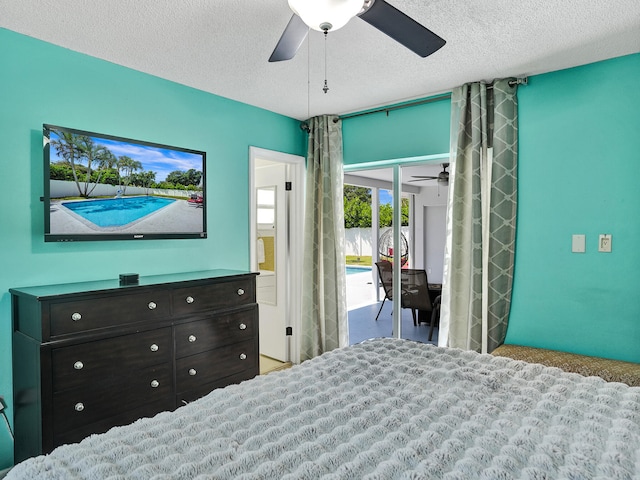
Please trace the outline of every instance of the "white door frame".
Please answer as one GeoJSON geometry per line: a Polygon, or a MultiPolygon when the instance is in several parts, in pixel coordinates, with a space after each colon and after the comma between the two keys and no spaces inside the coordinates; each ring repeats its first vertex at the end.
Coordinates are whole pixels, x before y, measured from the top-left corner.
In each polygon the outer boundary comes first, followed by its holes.
{"type": "Polygon", "coordinates": [[[286,300],[287,318],[286,325],[292,328],[292,335],[290,339],[288,360],[294,363],[299,363],[300,359],[301,298],[303,242],[304,208],[304,189],[305,157],[249,146],[249,198],[250,214],[249,218],[250,246],[250,263],[252,271],[258,271],[256,246],[257,242],[257,219],[255,177],[256,160],[261,159],[288,165],[289,174],[287,180],[292,182],[292,190],[288,192],[289,198],[288,204],[289,230],[289,253],[286,272],[286,300]]]}

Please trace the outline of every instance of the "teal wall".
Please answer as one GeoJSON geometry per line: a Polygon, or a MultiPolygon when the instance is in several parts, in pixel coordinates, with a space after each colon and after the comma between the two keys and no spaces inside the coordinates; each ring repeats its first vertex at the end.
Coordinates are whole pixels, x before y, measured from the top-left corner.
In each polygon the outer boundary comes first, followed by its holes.
{"type": "MultiPolygon", "coordinates": [[[[637,299],[640,291],[640,177],[640,53],[576,68],[530,77],[528,86],[519,87],[519,200],[514,290],[507,342],[640,362],[640,303],[637,299]],[[586,234],[586,254],[571,253],[571,234],[586,234]],[[598,234],[612,234],[613,252],[597,253],[598,234]]],[[[450,101],[441,101],[417,107],[347,119],[343,123],[345,164],[441,153],[449,150],[450,101]]]]}
{"type": "MultiPolygon", "coordinates": [[[[0,29],[0,233],[0,394],[9,406],[6,413],[12,419],[10,287],[113,278],[124,271],[148,275],[215,268],[249,269],[248,150],[254,146],[300,155],[306,153],[306,140],[296,120],[167,81],[0,29]],[[48,123],[207,151],[208,238],[204,240],[162,240],[135,242],[43,243],[43,209],[39,198],[43,192],[42,123],[48,123]]],[[[12,464],[12,444],[4,425],[0,420],[0,469],[12,464]]]]}
{"type": "Polygon", "coordinates": [[[640,362],[640,219],[640,88],[640,53],[585,66],[532,77],[528,86],[519,88],[519,199],[513,304],[506,342],[640,362]],[[586,234],[586,253],[571,253],[571,234],[586,234]],[[612,253],[597,252],[598,234],[612,234],[612,253]]]}
{"type": "Polygon", "coordinates": [[[449,152],[450,126],[450,99],[446,98],[429,103],[385,112],[374,113],[357,117],[343,119],[343,153],[345,166],[383,160],[389,160],[440,154],[449,152]]]}

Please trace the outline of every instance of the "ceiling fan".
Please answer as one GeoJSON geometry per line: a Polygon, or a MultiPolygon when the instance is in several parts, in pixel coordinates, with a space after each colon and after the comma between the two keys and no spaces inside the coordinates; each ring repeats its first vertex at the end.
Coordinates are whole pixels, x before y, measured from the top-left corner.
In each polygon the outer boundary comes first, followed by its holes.
{"type": "Polygon", "coordinates": [[[289,6],[294,12],[268,62],[276,62],[292,59],[307,36],[309,28],[326,33],[341,28],[352,18],[357,16],[422,57],[427,57],[442,47],[446,42],[440,37],[384,0],[288,0],[289,6]]]}
{"type": "Polygon", "coordinates": [[[427,176],[413,175],[414,180],[410,180],[410,182],[415,182],[429,180],[437,180],[438,184],[448,185],[449,179],[449,173],[446,169],[449,167],[449,163],[442,163],[443,171],[436,176],[427,176]]]}

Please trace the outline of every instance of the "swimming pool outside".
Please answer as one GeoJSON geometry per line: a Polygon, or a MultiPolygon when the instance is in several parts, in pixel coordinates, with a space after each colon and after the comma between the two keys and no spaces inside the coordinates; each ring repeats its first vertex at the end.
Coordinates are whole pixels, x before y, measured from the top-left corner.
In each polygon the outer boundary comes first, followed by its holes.
{"type": "Polygon", "coordinates": [[[368,272],[371,272],[372,268],[373,267],[367,266],[359,266],[347,265],[346,268],[346,274],[349,275],[368,272]]]}
{"type": "Polygon", "coordinates": [[[149,196],[141,197],[127,197],[112,199],[103,199],[82,201],[64,202],[62,205],[87,220],[100,227],[118,227],[123,226],[140,219],[176,201],[175,200],[166,198],[149,196]]]}

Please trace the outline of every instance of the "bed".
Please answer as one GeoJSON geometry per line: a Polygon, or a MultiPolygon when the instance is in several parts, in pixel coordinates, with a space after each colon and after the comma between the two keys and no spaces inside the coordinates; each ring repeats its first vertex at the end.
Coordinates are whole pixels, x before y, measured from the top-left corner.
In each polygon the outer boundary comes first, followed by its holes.
{"type": "Polygon", "coordinates": [[[377,339],[324,354],[303,364],[218,390],[183,407],[84,439],[80,444],[60,446],[50,454],[29,459],[13,468],[5,479],[266,479],[490,479],[640,479],[640,388],[506,358],[394,339],[377,339]]]}

